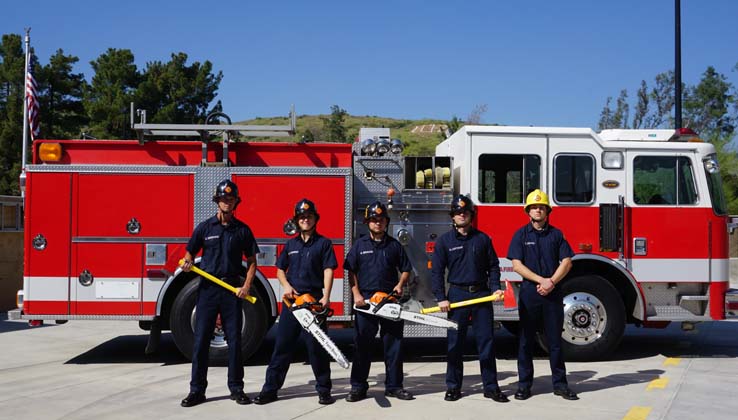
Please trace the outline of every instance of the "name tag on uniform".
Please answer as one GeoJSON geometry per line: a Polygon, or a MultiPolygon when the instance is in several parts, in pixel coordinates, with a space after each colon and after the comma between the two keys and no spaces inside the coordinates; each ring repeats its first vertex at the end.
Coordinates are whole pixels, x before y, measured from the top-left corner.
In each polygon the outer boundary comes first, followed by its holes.
{"type": "Polygon", "coordinates": [[[456,246],[458,247],[453,247],[448,250],[450,252],[461,250],[463,250],[464,247],[462,246],[456,246]]]}
{"type": "Polygon", "coordinates": [[[368,250],[364,251],[362,251],[361,250],[360,255],[370,254],[372,254],[375,252],[372,250],[368,250]]]}
{"type": "Polygon", "coordinates": [[[204,240],[209,240],[218,239],[219,237],[219,235],[215,235],[213,236],[209,236],[204,238],[204,240]]]}
{"type": "Polygon", "coordinates": [[[524,242],[524,246],[525,245],[529,246],[536,245],[536,242],[535,242],[527,241],[529,242],[524,242]]]}
{"type": "Polygon", "coordinates": [[[299,251],[295,250],[296,251],[292,251],[288,252],[288,255],[291,255],[299,253],[299,251]]]}

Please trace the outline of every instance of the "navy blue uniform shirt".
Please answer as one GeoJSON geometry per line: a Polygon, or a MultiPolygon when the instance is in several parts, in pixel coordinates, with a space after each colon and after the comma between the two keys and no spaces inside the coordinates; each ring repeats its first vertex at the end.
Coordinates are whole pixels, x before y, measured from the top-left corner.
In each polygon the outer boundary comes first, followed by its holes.
{"type": "Polygon", "coordinates": [[[510,243],[507,258],[511,260],[515,259],[519,260],[528,268],[535,273],[545,278],[549,278],[553,275],[563,259],[573,257],[574,253],[560,230],[549,224],[543,229],[539,231],[533,227],[532,223],[528,223],[515,233],[510,243]]]}
{"type": "Polygon", "coordinates": [[[286,276],[289,283],[299,294],[322,291],[324,284],[324,269],[337,269],[337,260],[330,240],[314,232],[306,243],[301,236],[297,235],[286,243],[276,262],[276,267],[286,272],[286,276]]]}
{"type": "Polygon", "coordinates": [[[364,294],[371,294],[378,291],[390,293],[398,283],[398,270],[403,273],[412,271],[412,266],[401,244],[395,239],[386,234],[381,241],[374,241],[368,234],[357,239],[349,251],[344,262],[344,268],[356,274],[359,290],[364,294]]]}
{"type": "Polygon", "coordinates": [[[467,235],[461,235],[455,228],[439,237],[435,244],[432,260],[432,267],[431,276],[433,293],[437,301],[447,300],[444,279],[445,270],[448,269],[448,280],[450,284],[463,286],[480,285],[487,285],[492,293],[500,289],[500,273],[499,260],[492,244],[491,238],[486,234],[472,227],[467,235]]]}
{"type": "Polygon", "coordinates": [[[222,225],[216,215],[199,224],[195,229],[186,247],[187,251],[194,256],[202,249],[203,251],[200,268],[218,278],[225,279],[235,287],[234,281],[242,274],[242,255],[248,257],[254,256],[260,252],[252,232],[248,226],[236,218],[232,218],[231,222],[226,226],[222,225]]]}

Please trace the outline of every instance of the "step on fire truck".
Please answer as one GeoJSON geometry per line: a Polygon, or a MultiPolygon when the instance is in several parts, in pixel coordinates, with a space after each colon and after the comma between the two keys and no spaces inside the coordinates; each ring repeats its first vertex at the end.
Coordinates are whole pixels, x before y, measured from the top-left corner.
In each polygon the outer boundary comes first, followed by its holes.
{"type": "MultiPolygon", "coordinates": [[[[504,257],[514,231],[528,221],[521,206],[528,192],[541,187],[552,199],[552,223],[562,229],[575,252],[572,271],[561,284],[565,295],[563,341],[567,357],[578,359],[602,358],[617,347],[627,324],[661,328],[673,320],[685,323],[725,319],[738,297],[729,287],[727,218],[715,148],[686,130],[607,130],[597,133],[587,128],[465,126],[437,146],[435,156],[403,156],[401,142],[389,138],[389,129],[363,129],[355,144],[235,141],[238,136],[292,136],[297,125],[293,111],[285,127],[223,124],[171,125],[136,123],[130,118],[138,140],[36,140],[32,146],[32,161],[26,168],[24,281],[17,310],[10,311],[10,318],[39,322],[89,319],[134,320],[151,333],[146,352],[155,350],[161,330],[171,330],[175,343],[185,356],[191,356],[197,276],[177,267],[193,228],[215,211],[211,198],[214,186],[226,177],[237,184],[243,199],[236,215],[250,225],[259,244],[258,269],[252,292],[258,302],[244,305],[243,353],[248,358],[259,346],[279,312],[281,292],[275,269],[276,258],[294,227],[289,222],[293,204],[305,196],[314,201],[321,212],[320,232],[332,240],[339,262],[332,295],[332,325],[345,325],[352,320],[351,292],[341,261],[356,237],[367,232],[361,216],[365,205],[378,199],[390,205],[390,233],[402,243],[414,266],[406,291],[408,308],[435,306],[430,284],[430,262],[436,237],[450,229],[449,204],[455,194],[468,194],[477,206],[476,226],[491,235],[501,262],[502,276],[516,292],[520,280],[504,257]]],[[[517,311],[495,304],[495,319],[512,332],[516,331],[517,311]]],[[[407,323],[407,336],[444,336],[445,330],[407,323]]],[[[223,359],[226,351],[223,332],[216,327],[211,344],[211,357],[223,359]]]]}

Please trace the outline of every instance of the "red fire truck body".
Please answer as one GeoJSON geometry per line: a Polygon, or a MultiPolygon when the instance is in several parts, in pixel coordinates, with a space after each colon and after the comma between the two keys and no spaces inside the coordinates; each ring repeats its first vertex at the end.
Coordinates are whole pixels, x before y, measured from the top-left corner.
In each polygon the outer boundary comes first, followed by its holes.
{"type": "MultiPolygon", "coordinates": [[[[278,313],[281,293],[274,264],[285,242],[294,203],[305,196],[315,202],[321,216],[318,231],[332,241],[339,262],[332,294],[333,324],[351,321],[351,292],[341,263],[354,238],[365,232],[361,210],[372,200],[390,201],[390,232],[405,246],[414,268],[407,290],[410,310],[435,304],[430,289],[430,259],[436,237],[450,229],[448,206],[454,194],[468,194],[477,206],[476,226],[491,235],[501,261],[502,277],[515,287],[520,280],[505,257],[512,234],[529,220],[521,208],[527,192],[539,187],[550,194],[553,210],[550,221],[562,230],[576,253],[573,270],[561,286],[565,293],[564,347],[569,357],[586,358],[602,356],[616,347],[628,322],[653,327],[671,321],[695,322],[724,319],[734,291],[729,291],[727,218],[714,146],[670,130],[608,130],[597,134],[590,129],[466,126],[436,147],[436,156],[410,157],[365,138],[353,145],[329,143],[278,143],[215,141],[142,141],[156,126],[141,124],[139,141],[39,140],[33,143],[33,162],[26,167],[24,285],[20,309],[10,312],[10,318],[34,320],[112,319],[135,320],[152,331],[148,351],[154,351],[160,330],[171,330],[178,347],[188,357],[191,351],[195,295],[198,277],[177,268],[194,225],[214,214],[213,187],[225,177],[237,183],[243,199],[235,214],[252,228],[261,250],[253,293],[258,299],[255,305],[244,303],[243,351],[247,356],[256,350],[278,313]]],[[[495,318],[514,332],[518,313],[495,305],[495,318]]],[[[442,336],[446,331],[406,324],[407,335],[442,336]]],[[[225,349],[222,331],[215,329],[211,356],[223,358],[225,349]]],[[[199,134],[217,131],[213,126],[186,126],[199,134]]],[[[266,135],[275,127],[252,127],[251,134],[266,135]]],[[[219,126],[224,133],[233,133],[247,126],[219,126]]],[[[281,131],[294,133],[294,125],[281,131]]]]}

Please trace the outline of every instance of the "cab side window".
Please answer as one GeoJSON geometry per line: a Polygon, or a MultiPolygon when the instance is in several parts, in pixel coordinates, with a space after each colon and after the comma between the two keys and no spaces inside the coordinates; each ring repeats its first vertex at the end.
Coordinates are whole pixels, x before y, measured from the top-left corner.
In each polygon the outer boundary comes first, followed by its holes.
{"type": "Polygon", "coordinates": [[[696,204],[698,199],[691,161],[685,157],[661,156],[638,156],[634,158],[633,176],[634,182],[633,199],[636,204],[643,205],[687,205],[696,204]]]}
{"type": "Polygon", "coordinates": [[[487,154],[482,154],[479,158],[479,187],[478,196],[481,203],[504,203],[519,204],[523,202],[528,193],[540,187],[540,167],[541,158],[537,155],[487,154]]]}
{"type": "Polygon", "coordinates": [[[566,155],[562,154],[555,157],[554,164],[554,200],[559,203],[592,203],[594,198],[595,168],[595,159],[590,155],[566,155]]]}

